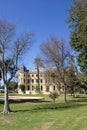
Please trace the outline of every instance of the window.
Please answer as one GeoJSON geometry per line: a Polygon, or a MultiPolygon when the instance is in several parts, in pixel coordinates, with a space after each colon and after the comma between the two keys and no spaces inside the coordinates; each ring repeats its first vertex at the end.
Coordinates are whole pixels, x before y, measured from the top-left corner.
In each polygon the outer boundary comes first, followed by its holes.
{"type": "Polygon", "coordinates": [[[30,83],[30,80],[28,78],[27,82],[30,83]]]}
{"type": "Polygon", "coordinates": [[[47,86],[47,92],[49,92],[49,86],[47,86]]]}
{"type": "Polygon", "coordinates": [[[34,79],[32,79],[32,83],[34,83],[34,79]]]}
{"type": "Polygon", "coordinates": [[[36,83],[38,83],[38,79],[36,79],[36,83]]]}
{"type": "Polygon", "coordinates": [[[27,86],[27,90],[30,90],[30,86],[27,86]]]}
{"type": "Polygon", "coordinates": [[[43,82],[42,78],[41,80],[41,84],[43,82]]]}
{"type": "Polygon", "coordinates": [[[30,77],[29,73],[28,76],[29,77],[30,77]]]}
{"type": "Polygon", "coordinates": [[[41,92],[43,90],[43,86],[41,86],[41,92]]]}
{"type": "Polygon", "coordinates": [[[55,86],[53,86],[53,90],[55,90],[55,86]]]}
{"type": "Polygon", "coordinates": [[[34,86],[32,86],[32,90],[34,90],[34,86]]]}
{"type": "Polygon", "coordinates": [[[25,84],[25,80],[24,78],[24,82],[25,84]]]}
{"type": "Polygon", "coordinates": [[[34,77],[33,73],[32,76],[33,77],[34,77]]]}

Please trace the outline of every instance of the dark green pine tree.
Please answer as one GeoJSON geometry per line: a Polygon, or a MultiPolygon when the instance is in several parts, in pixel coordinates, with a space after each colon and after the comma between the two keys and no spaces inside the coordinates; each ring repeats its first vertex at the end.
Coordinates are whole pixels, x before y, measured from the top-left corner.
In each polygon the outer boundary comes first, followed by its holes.
{"type": "Polygon", "coordinates": [[[72,96],[73,94],[73,97],[76,97],[76,92],[78,88],[79,83],[78,76],[78,72],[74,62],[74,60],[72,56],[69,61],[69,69],[67,75],[67,85],[71,93],[72,96]]]}
{"type": "Polygon", "coordinates": [[[78,88],[79,80],[78,79],[78,75],[76,71],[76,69],[72,64],[69,69],[68,75],[67,86],[68,86],[70,91],[74,98],[75,96],[76,98],[76,93],[78,88]]]}
{"type": "Polygon", "coordinates": [[[81,71],[86,72],[87,72],[87,0],[73,0],[73,2],[70,8],[69,12],[69,16],[68,20],[67,20],[69,24],[69,28],[71,29],[70,36],[70,44],[73,48],[78,54],[77,61],[78,59],[78,63],[81,69],[81,71]]]}

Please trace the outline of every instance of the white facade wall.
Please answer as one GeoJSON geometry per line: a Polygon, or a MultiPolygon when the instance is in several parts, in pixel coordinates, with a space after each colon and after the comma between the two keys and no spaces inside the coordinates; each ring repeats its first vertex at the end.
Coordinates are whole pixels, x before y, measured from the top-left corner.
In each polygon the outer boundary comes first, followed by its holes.
{"type": "MultiPolygon", "coordinates": [[[[21,84],[24,84],[25,86],[25,93],[28,94],[33,93],[31,94],[36,94],[38,92],[36,88],[37,88],[38,84],[37,80],[38,78],[37,77],[37,73],[35,72],[20,72],[18,76],[18,86],[21,84]]],[[[44,76],[44,72],[40,72],[39,76],[40,78],[40,82],[39,80],[40,84],[40,92],[44,94],[47,94],[51,92],[49,91],[53,91],[55,87],[56,90],[56,86],[53,84],[48,86],[48,84],[46,82],[46,77],[44,76]]],[[[19,90],[19,86],[18,89],[18,93],[21,94],[22,93],[20,89],[19,90]]]]}

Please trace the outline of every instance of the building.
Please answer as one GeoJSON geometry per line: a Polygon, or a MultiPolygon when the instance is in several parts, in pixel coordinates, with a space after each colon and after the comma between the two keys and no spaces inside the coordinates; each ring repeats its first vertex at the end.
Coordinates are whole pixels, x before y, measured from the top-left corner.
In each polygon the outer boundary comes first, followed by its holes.
{"type": "MultiPolygon", "coordinates": [[[[22,92],[20,88],[19,89],[20,84],[24,84],[25,86],[25,93],[28,94],[34,94],[38,93],[38,88],[37,90],[38,86],[38,76],[36,71],[31,71],[27,70],[25,66],[23,65],[20,70],[18,77],[18,93],[21,94],[22,92]]],[[[45,71],[40,71],[39,74],[39,80],[40,92],[44,94],[47,94],[55,90],[56,90],[56,86],[52,83],[50,83],[47,79],[46,74],[45,76],[45,71]]]]}

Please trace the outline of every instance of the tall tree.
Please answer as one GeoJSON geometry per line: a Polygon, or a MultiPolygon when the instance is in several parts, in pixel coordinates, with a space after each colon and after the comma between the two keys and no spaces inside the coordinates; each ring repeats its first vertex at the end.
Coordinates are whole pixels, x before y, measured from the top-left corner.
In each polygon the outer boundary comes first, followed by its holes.
{"type": "Polygon", "coordinates": [[[53,78],[55,75],[57,78],[58,83],[57,81],[57,83],[61,85],[64,91],[64,102],[66,102],[66,78],[65,78],[66,76],[67,60],[69,56],[69,49],[66,49],[64,40],[62,39],[63,40],[59,40],[55,37],[53,36],[49,38],[51,39],[45,42],[41,45],[41,50],[44,56],[44,59],[45,63],[49,64],[52,69],[54,69],[54,74],[53,78]]]}
{"type": "Polygon", "coordinates": [[[31,45],[31,34],[27,33],[26,33],[22,35],[14,41],[13,42],[15,31],[15,27],[14,25],[10,23],[5,20],[0,20],[0,64],[1,62],[0,68],[1,74],[5,89],[4,102],[4,108],[3,112],[5,113],[9,113],[10,111],[9,103],[8,94],[8,90],[10,82],[13,78],[18,70],[18,62],[21,57],[24,53],[27,47],[28,49],[31,45]],[[8,75],[9,73],[9,77],[8,75]]]}
{"type": "Polygon", "coordinates": [[[35,58],[34,62],[36,66],[37,71],[38,83],[38,91],[40,94],[40,67],[42,63],[41,58],[37,57],[38,58],[35,58]]]}
{"type": "Polygon", "coordinates": [[[77,58],[79,65],[81,69],[81,71],[86,72],[87,72],[87,0],[73,0],[73,2],[70,8],[69,13],[69,17],[67,21],[68,21],[70,29],[71,29],[70,36],[70,44],[74,49],[74,50],[78,52],[78,56],[77,58]]]}
{"type": "Polygon", "coordinates": [[[69,88],[69,90],[70,90],[72,95],[74,96],[72,97],[76,97],[76,91],[78,90],[76,90],[78,87],[79,82],[78,78],[78,74],[77,67],[75,65],[73,56],[71,56],[69,60],[69,68],[67,72],[67,84],[69,88]]]}
{"type": "Polygon", "coordinates": [[[80,88],[82,88],[83,89],[85,94],[87,94],[87,73],[81,73],[79,76],[80,86],[79,84],[80,88]]]}

